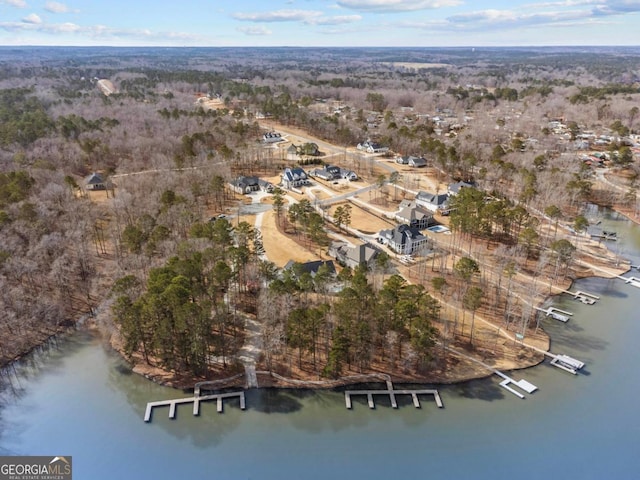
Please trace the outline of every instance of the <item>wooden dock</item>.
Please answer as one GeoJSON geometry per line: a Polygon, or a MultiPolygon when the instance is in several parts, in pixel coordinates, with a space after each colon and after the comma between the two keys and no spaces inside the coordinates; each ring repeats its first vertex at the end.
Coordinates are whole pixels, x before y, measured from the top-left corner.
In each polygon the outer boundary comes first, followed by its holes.
{"type": "Polygon", "coordinates": [[[374,396],[379,395],[384,395],[389,396],[392,408],[398,409],[398,406],[396,396],[401,395],[411,395],[415,408],[421,408],[421,406],[418,395],[433,395],[436,404],[439,408],[443,408],[444,406],[438,391],[434,389],[408,389],[398,390],[394,389],[391,381],[387,381],[387,390],[349,390],[345,391],[345,403],[347,409],[352,409],[352,396],[366,396],[369,408],[374,409],[375,407],[374,396]]]}
{"type": "Polygon", "coordinates": [[[217,404],[217,413],[223,413],[223,400],[225,399],[238,397],[240,401],[240,406],[241,410],[245,410],[246,406],[245,401],[245,391],[200,396],[198,391],[194,397],[183,398],[179,399],[165,400],[147,403],[144,419],[145,422],[150,422],[152,417],[152,412],[154,408],[159,407],[169,406],[169,418],[175,419],[178,404],[193,403],[193,415],[198,416],[200,412],[200,403],[205,401],[216,400],[217,404]]]}

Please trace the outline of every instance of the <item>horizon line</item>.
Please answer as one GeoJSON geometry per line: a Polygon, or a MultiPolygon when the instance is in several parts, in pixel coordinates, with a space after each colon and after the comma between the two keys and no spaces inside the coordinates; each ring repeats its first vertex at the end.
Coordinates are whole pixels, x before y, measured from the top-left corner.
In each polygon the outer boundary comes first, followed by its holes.
{"type": "Polygon", "coordinates": [[[482,44],[476,45],[472,44],[466,45],[433,45],[429,46],[421,45],[401,45],[397,46],[379,45],[342,45],[338,46],[330,45],[307,45],[303,46],[299,45],[111,45],[107,44],[103,45],[91,45],[73,44],[67,45],[61,44],[57,45],[39,44],[26,44],[14,45],[0,44],[0,48],[173,48],[177,49],[190,48],[255,48],[259,49],[274,48],[332,48],[336,49],[357,48],[381,48],[385,49],[404,48],[622,48],[640,48],[640,44],[555,44],[551,45],[541,44],[518,44],[502,45],[482,44]]]}

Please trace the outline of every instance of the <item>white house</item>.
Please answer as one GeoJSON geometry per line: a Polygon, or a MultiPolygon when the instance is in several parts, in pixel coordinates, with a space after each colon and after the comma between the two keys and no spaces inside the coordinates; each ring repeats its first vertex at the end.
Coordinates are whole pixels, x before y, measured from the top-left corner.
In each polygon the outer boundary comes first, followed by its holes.
{"type": "Polygon", "coordinates": [[[434,194],[424,191],[420,191],[417,195],[414,201],[418,205],[423,207],[433,212],[441,211],[445,211],[447,206],[449,197],[448,194],[434,194]]]}
{"type": "Polygon", "coordinates": [[[283,187],[289,189],[296,188],[302,186],[309,185],[309,181],[306,173],[303,169],[298,167],[292,168],[286,168],[281,176],[281,182],[283,187]]]}
{"type": "Polygon", "coordinates": [[[382,146],[378,143],[367,140],[367,141],[358,144],[356,149],[370,153],[384,153],[389,151],[389,147],[382,146]]]}
{"type": "Polygon", "coordinates": [[[392,251],[401,254],[411,254],[420,250],[427,246],[428,238],[422,234],[419,230],[404,224],[398,226],[391,230],[384,230],[379,232],[378,239],[379,243],[387,244],[392,251]]]}
{"type": "Polygon", "coordinates": [[[277,143],[283,141],[284,141],[280,133],[274,132],[268,132],[263,135],[262,139],[263,143],[268,144],[277,143]]]}

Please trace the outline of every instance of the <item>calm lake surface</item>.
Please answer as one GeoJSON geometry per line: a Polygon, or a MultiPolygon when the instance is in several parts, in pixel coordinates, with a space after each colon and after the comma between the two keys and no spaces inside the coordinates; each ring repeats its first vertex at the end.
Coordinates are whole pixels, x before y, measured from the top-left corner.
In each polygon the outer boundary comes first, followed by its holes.
{"type": "MultiPolygon", "coordinates": [[[[370,410],[365,402],[355,401],[353,411],[346,410],[341,392],[248,391],[246,412],[230,402],[222,415],[216,412],[215,402],[203,404],[200,417],[192,417],[190,404],[179,407],[176,420],[169,420],[167,408],[155,411],[151,424],[142,422],[146,402],[187,396],[129,373],[125,364],[98,341],[80,332],[49,353],[36,355],[16,368],[11,388],[6,386],[0,395],[0,455],[73,455],[75,479],[171,479],[194,478],[231,479],[423,478],[558,479],[640,479],[640,423],[637,406],[640,390],[638,346],[640,339],[640,290],[617,280],[594,279],[579,281],[577,287],[603,297],[595,306],[586,306],[567,297],[555,300],[557,306],[575,313],[567,324],[545,319],[542,324],[552,337],[552,352],[569,354],[587,364],[577,377],[546,364],[511,375],[517,380],[522,377],[540,388],[523,401],[498,386],[498,377],[439,388],[445,408],[440,409],[425,399],[420,410],[405,402],[397,411],[378,398],[376,410],[370,410]]],[[[602,225],[618,231],[622,239],[615,247],[636,264],[640,263],[640,228],[609,214],[602,225]]]]}

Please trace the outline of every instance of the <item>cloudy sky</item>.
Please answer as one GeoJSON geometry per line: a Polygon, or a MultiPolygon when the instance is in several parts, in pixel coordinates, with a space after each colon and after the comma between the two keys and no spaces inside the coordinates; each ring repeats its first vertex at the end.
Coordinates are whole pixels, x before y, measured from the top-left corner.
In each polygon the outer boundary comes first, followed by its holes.
{"type": "Polygon", "coordinates": [[[168,0],[69,0],[64,2],[40,0],[0,0],[0,45],[92,45],[227,46],[476,46],[503,45],[640,45],[640,0],[477,1],[465,0],[168,0]]]}

